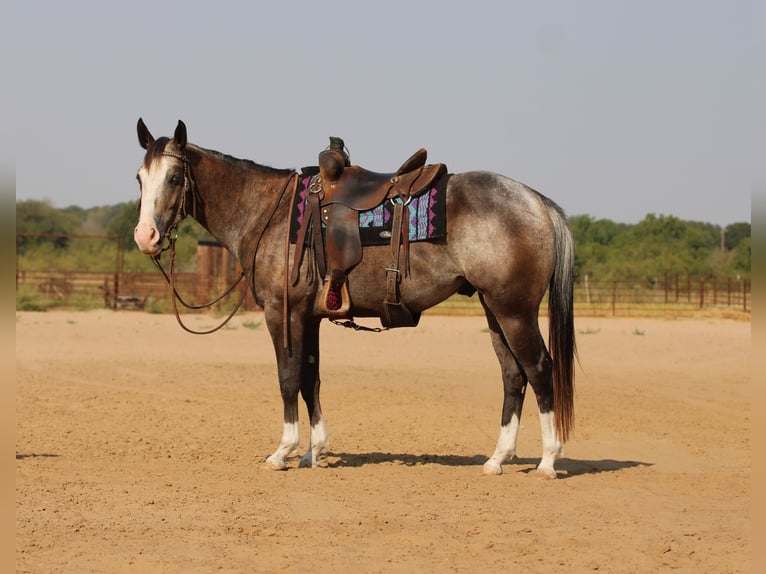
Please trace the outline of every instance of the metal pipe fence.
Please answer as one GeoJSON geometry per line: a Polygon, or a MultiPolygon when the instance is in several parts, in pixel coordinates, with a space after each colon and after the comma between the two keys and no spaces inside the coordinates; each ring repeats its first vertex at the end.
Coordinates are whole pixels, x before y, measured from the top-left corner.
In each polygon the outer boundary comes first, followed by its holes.
{"type": "MultiPolygon", "coordinates": [[[[612,280],[594,281],[584,277],[574,284],[574,310],[576,316],[634,316],[693,315],[703,310],[727,310],[739,313],[751,314],[751,280],[741,278],[696,278],[686,275],[668,273],[664,281],[643,282],[632,280],[612,280]]],[[[453,296],[436,308],[443,312],[458,314],[483,313],[480,301],[459,296],[453,296]]],[[[547,311],[547,294],[540,311],[544,315],[547,311]]]]}
{"type": "MultiPolygon", "coordinates": [[[[667,274],[665,281],[641,282],[629,280],[594,281],[586,278],[576,281],[574,288],[575,315],[584,316],[621,316],[644,315],[652,316],[693,314],[706,309],[716,309],[747,313],[751,313],[751,283],[749,279],[735,278],[695,278],[687,275],[667,274]]],[[[47,270],[17,270],[16,283],[17,289],[23,289],[43,305],[50,307],[102,307],[114,309],[152,309],[159,312],[169,310],[171,302],[171,290],[159,272],[114,272],[47,270]]],[[[188,303],[204,303],[210,301],[232,284],[236,277],[227,272],[222,275],[194,273],[176,273],[177,289],[188,303]]],[[[435,314],[454,314],[471,315],[484,313],[478,296],[469,297],[454,295],[428,312],[435,314]]],[[[244,285],[240,285],[217,306],[223,309],[237,301],[244,285]]],[[[244,309],[258,309],[255,303],[248,295],[244,309]]],[[[548,303],[544,301],[540,313],[545,314],[548,303]]]]}
{"type": "MultiPolygon", "coordinates": [[[[131,272],[123,271],[124,249],[120,237],[104,235],[29,234],[18,233],[17,238],[17,263],[16,270],[17,308],[81,308],[142,309],[157,312],[170,311],[172,307],[171,290],[159,271],[131,272]],[[19,246],[26,240],[75,240],[89,242],[90,250],[99,245],[104,248],[99,261],[106,264],[105,271],[92,271],[23,269],[19,246]],[[112,248],[116,253],[115,259],[110,255],[112,248]]],[[[687,273],[669,271],[650,281],[628,280],[594,280],[587,275],[577,280],[574,286],[574,314],[581,316],[674,316],[695,314],[703,310],[716,309],[751,314],[751,283],[749,279],[737,277],[695,277],[687,273]]],[[[188,304],[204,304],[213,300],[235,282],[241,271],[235,260],[224,247],[215,242],[198,241],[195,272],[176,272],[177,290],[188,304]]],[[[471,315],[484,313],[478,296],[469,297],[455,295],[428,311],[433,314],[454,314],[471,315]]],[[[214,306],[213,310],[228,310],[240,299],[244,283],[235,288],[230,295],[214,306]]],[[[252,296],[248,295],[243,303],[246,310],[258,309],[252,296]]],[[[540,314],[547,313],[547,301],[543,301],[540,314]]]]}

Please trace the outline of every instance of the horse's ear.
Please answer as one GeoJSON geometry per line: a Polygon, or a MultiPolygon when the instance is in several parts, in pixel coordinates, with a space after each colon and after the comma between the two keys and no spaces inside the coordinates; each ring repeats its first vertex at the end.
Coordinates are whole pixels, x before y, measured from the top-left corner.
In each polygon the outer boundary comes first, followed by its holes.
{"type": "Polygon", "coordinates": [[[137,129],[139,143],[143,149],[148,149],[149,146],[155,141],[153,136],[151,134],[141,118],[138,118],[137,129]]]}
{"type": "Polygon", "coordinates": [[[179,147],[184,148],[187,142],[187,134],[186,127],[183,121],[179,120],[174,134],[174,140],[179,147]]]}

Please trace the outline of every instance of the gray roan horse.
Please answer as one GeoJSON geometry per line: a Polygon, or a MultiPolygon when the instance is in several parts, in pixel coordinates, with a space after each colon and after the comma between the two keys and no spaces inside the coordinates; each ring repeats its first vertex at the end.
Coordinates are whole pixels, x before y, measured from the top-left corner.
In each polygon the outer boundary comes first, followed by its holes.
{"type": "MultiPolygon", "coordinates": [[[[502,474],[502,464],[515,457],[520,418],[527,382],[536,395],[542,432],[542,458],[535,472],[544,477],[556,478],[554,464],[573,428],[574,360],[576,353],[573,320],[573,241],[564,213],[554,202],[515,180],[490,172],[477,171],[449,175],[446,200],[447,240],[438,242],[417,242],[409,244],[409,275],[400,281],[400,298],[414,314],[431,307],[457,292],[478,294],[486,315],[491,341],[501,366],[504,391],[500,433],[494,452],[482,468],[486,474],[502,474]],[[549,353],[538,326],[539,306],[549,288],[549,353]]],[[[310,442],[300,466],[320,466],[329,443],[320,403],[319,350],[319,327],[325,315],[317,308],[322,281],[310,256],[302,258],[299,281],[293,285],[285,280],[296,246],[287,240],[292,193],[298,177],[295,171],[268,167],[189,144],[185,125],[179,120],[173,137],[154,138],[140,118],[137,127],[139,143],[147,151],[137,174],[141,189],[140,216],[133,236],[142,253],[158,256],[178,221],[190,214],[233,254],[241,264],[256,302],[264,309],[265,320],[275,349],[284,414],[283,433],[278,447],[265,462],[274,469],[287,469],[287,459],[299,446],[298,395],[303,397],[310,419],[310,442]]],[[[365,246],[362,260],[347,276],[354,317],[378,317],[386,293],[385,278],[389,246],[365,246]]]]}

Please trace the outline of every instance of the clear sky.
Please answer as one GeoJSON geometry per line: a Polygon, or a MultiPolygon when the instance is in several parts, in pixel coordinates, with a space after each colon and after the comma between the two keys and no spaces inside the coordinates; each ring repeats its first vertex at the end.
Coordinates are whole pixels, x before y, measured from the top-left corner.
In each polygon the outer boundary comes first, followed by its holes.
{"type": "Polygon", "coordinates": [[[452,172],[482,169],[503,173],[551,197],[569,213],[634,224],[650,212],[723,225],[751,220],[751,192],[766,181],[766,3],[757,0],[527,1],[313,1],[74,2],[15,2],[11,22],[17,38],[10,60],[16,71],[16,104],[11,114],[13,137],[2,139],[3,170],[15,156],[17,200],[49,199],[56,207],[110,205],[138,198],[135,173],[142,158],[134,127],[140,115],[155,136],[171,135],[179,118],[187,124],[190,142],[280,168],[314,164],[329,135],[343,136],[356,163],[377,171],[391,171],[420,146],[429,149],[429,161],[446,163],[452,172]]]}

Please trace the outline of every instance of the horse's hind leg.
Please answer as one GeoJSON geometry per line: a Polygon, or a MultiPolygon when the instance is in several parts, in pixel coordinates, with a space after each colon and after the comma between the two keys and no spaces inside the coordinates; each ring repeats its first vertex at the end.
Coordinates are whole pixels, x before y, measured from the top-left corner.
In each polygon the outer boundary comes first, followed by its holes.
{"type": "Polygon", "coordinates": [[[501,430],[494,453],[484,464],[483,469],[486,474],[502,474],[502,464],[516,456],[516,447],[520,421],[527,381],[508,345],[494,315],[485,307],[493,347],[500,363],[504,389],[504,397],[501,421],[501,430]]]}
{"type": "MultiPolygon", "coordinates": [[[[556,472],[554,466],[556,459],[560,456],[562,448],[554,421],[553,405],[552,361],[539,330],[536,312],[506,316],[495,314],[497,323],[519,370],[518,378],[514,378],[511,385],[511,391],[519,387],[518,380],[526,380],[531,386],[536,396],[542,433],[542,458],[536,470],[539,475],[548,478],[556,478],[556,472]]],[[[484,467],[485,471],[497,470],[495,455],[502,456],[505,451],[501,449],[513,439],[513,448],[515,452],[515,442],[518,419],[514,422],[513,404],[518,403],[518,418],[521,411],[521,403],[523,399],[523,385],[515,392],[522,399],[514,398],[512,392],[509,400],[508,384],[505,380],[510,360],[502,358],[506,355],[498,353],[503,369],[504,383],[506,387],[506,398],[503,411],[503,425],[495,454],[484,467]],[[506,410],[512,411],[507,415],[506,410]]],[[[501,335],[496,333],[493,337],[493,344],[497,345],[494,341],[501,335]]],[[[492,308],[491,302],[486,302],[486,307],[492,308]]]]}

